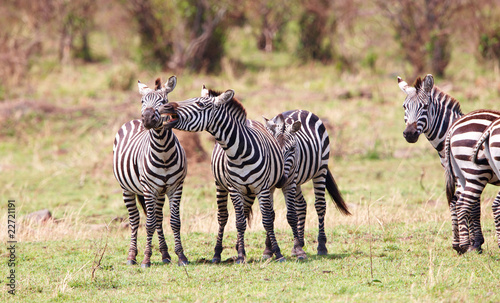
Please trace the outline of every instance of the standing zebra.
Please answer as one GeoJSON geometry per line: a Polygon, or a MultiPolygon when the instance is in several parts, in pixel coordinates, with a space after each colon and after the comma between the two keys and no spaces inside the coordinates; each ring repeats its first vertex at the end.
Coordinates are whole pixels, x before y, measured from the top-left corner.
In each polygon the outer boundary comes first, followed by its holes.
{"type": "Polygon", "coordinates": [[[142,120],[133,120],[123,125],[116,135],[113,150],[113,162],[114,174],[123,190],[123,199],[128,210],[131,230],[131,239],[127,264],[136,264],[137,246],[137,233],[140,219],[136,203],[136,195],[147,217],[147,242],[141,267],[150,267],[152,251],[151,244],[155,226],[158,234],[160,251],[163,263],[169,263],[171,259],[164,237],[162,225],[163,217],[162,211],[165,200],[165,193],[168,197],[170,204],[170,224],[174,234],[175,242],[175,251],[179,259],[179,265],[186,265],[188,261],[183,252],[180,235],[180,228],[179,205],[182,193],[183,184],[187,171],[186,157],[184,150],[171,130],[163,127],[163,120],[158,111],[159,106],[168,103],[168,94],[176,87],[176,77],[172,75],[162,89],[161,80],[157,78],[155,90],[149,88],[144,84],[138,83],[139,91],[142,96],[142,120]]]}
{"type": "MultiPolygon", "coordinates": [[[[496,177],[500,179],[500,119],[497,119],[485,130],[473,149],[472,158],[472,163],[478,163],[478,156],[481,149],[484,144],[484,154],[491,168],[495,172],[496,177]]],[[[497,237],[497,242],[500,248],[500,191],[492,204],[493,214],[495,222],[496,231],[497,237]]]]}
{"type": "Polygon", "coordinates": [[[479,211],[481,194],[487,184],[500,185],[499,179],[493,171],[483,150],[479,150],[472,160],[471,158],[474,148],[482,136],[484,132],[494,121],[500,117],[500,112],[488,110],[477,110],[466,115],[453,124],[449,131],[446,139],[445,150],[446,188],[448,200],[453,199],[457,179],[462,189],[457,201],[456,206],[459,234],[459,253],[464,253],[472,250],[476,250],[480,251],[480,247],[484,240],[481,234],[480,243],[477,243],[478,235],[474,234],[471,240],[467,224],[479,211]]]}
{"type": "Polygon", "coordinates": [[[165,104],[159,112],[169,117],[169,121],[166,125],[177,129],[189,131],[201,131],[205,130],[215,137],[216,142],[212,155],[212,169],[215,179],[217,194],[219,232],[212,262],[217,263],[221,261],[222,244],[224,229],[228,219],[227,200],[229,194],[233,203],[236,215],[237,241],[236,248],[238,252],[237,263],[243,263],[246,257],[244,243],[244,233],[246,229],[247,221],[251,214],[251,207],[256,197],[258,198],[268,242],[271,243],[272,251],[277,260],[284,260],[277,242],[274,231],[274,221],[273,196],[274,188],[282,178],[284,165],[281,150],[276,140],[261,123],[247,119],[246,111],[241,103],[234,96],[234,90],[228,90],[215,98],[216,92],[207,97],[194,98],[184,101],[165,104]]]}
{"type": "MultiPolygon", "coordinates": [[[[292,230],[294,238],[294,246],[292,250],[292,256],[297,256],[298,259],[305,259],[307,257],[300,244],[299,235],[297,228],[297,221],[296,204],[295,202],[297,186],[296,181],[300,157],[300,147],[297,140],[297,133],[301,127],[301,121],[295,121],[292,123],[286,124],[283,114],[278,114],[272,121],[264,117],[267,129],[273,134],[281,148],[284,156],[284,176],[282,179],[282,184],[276,187],[282,187],[284,194],[286,189],[285,199],[288,196],[290,198],[285,200],[287,211],[287,220],[292,230]]],[[[267,257],[272,256],[271,248],[267,245],[263,255],[267,257]]]]}
{"type": "MultiPolygon", "coordinates": [[[[432,75],[428,74],[423,80],[420,77],[415,80],[414,88],[410,86],[398,76],[398,82],[400,89],[408,95],[403,104],[403,108],[405,112],[404,119],[406,126],[403,135],[408,143],[416,143],[419,137],[422,132],[438,153],[442,166],[445,167],[445,146],[446,136],[453,123],[463,116],[459,102],[455,99],[434,85],[434,80],[432,75]]],[[[456,206],[457,199],[460,195],[461,188],[459,187],[456,194],[448,200],[451,215],[453,235],[452,246],[456,251],[460,252],[458,226],[456,206]]],[[[471,220],[473,230],[475,234],[475,242],[471,244],[475,246],[479,249],[484,241],[481,230],[480,219],[480,208],[478,206],[473,209],[471,220]]]]}
{"type": "Polygon", "coordinates": [[[310,112],[303,110],[293,110],[285,112],[273,118],[267,122],[268,129],[275,135],[279,134],[280,116],[282,116],[286,124],[291,125],[297,121],[301,122],[302,127],[297,133],[297,140],[298,150],[296,158],[298,163],[296,176],[294,180],[288,180],[287,184],[282,189],[285,199],[287,207],[293,205],[297,214],[298,220],[297,228],[298,232],[297,245],[295,245],[291,255],[296,254],[299,258],[305,257],[305,253],[302,248],[304,245],[304,233],[307,204],[305,200],[301,189],[301,185],[311,180],[313,181],[315,196],[315,206],[318,216],[319,226],[317,255],[326,255],[328,252],[326,246],[327,239],[324,229],[324,223],[326,211],[325,189],[327,190],[340,212],[345,215],[351,215],[342,197],[335,181],[328,167],[330,148],[329,137],[325,126],[318,116],[310,112]]]}

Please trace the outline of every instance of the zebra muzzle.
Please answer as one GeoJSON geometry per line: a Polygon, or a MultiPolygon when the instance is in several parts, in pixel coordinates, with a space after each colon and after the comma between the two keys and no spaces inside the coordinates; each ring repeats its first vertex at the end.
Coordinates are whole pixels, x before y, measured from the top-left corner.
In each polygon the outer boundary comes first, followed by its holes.
{"type": "Polygon", "coordinates": [[[170,127],[174,126],[178,121],[178,115],[174,113],[162,113],[161,116],[163,120],[163,126],[170,127]]]}

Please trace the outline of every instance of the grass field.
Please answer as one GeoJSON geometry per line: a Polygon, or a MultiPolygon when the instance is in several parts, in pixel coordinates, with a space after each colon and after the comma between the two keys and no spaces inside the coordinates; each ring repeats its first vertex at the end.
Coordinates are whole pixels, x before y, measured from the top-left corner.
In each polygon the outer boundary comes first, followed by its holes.
{"type": "MultiPolygon", "coordinates": [[[[473,253],[458,257],[451,247],[451,224],[444,191],[444,176],[437,154],[423,136],[416,144],[410,145],[402,138],[404,93],[398,89],[396,75],[404,76],[404,67],[389,64],[384,72],[364,71],[354,74],[340,73],[333,68],[315,64],[297,66],[279,54],[248,57],[255,70],[240,72],[227,63],[221,76],[179,74],[177,88],[168,96],[173,101],[198,96],[202,84],[217,89],[234,89],[246,108],[250,119],[262,121],[261,115],[271,117],[282,111],[299,108],[317,113],[328,125],[332,146],[330,168],[354,216],[344,218],[329,201],[326,222],[329,256],[316,257],[317,220],[311,183],[305,186],[308,214],[306,225],[306,261],[298,262],[291,256],[292,236],[287,224],[283,196],[277,191],[275,199],[277,239],[288,262],[278,263],[261,260],[265,237],[258,208],[246,236],[248,264],[232,264],[236,237],[232,207],[224,241],[223,265],[210,265],[217,231],[215,193],[209,160],[189,163],[181,208],[183,244],[190,266],[160,265],[160,254],[155,250],[152,267],[146,270],[125,265],[130,234],[123,222],[128,220],[118,184],[112,174],[112,145],[115,133],[123,123],[140,116],[140,97],[134,84],[127,90],[116,89],[114,83],[124,73],[151,85],[160,73],[165,81],[171,74],[144,71],[125,64],[120,68],[99,64],[63,67],[28,85],[22,97],[0,103],[0,210],[1,301],[17,302],[74,301],[92,302],[101,301],[159,302],[172,301],[257,301],[261,302],[330,301],[370,302],[375,301],[476,301],[491,302],[500,301],[499,281],[500,259],[490,205],[498,189],[488,186],[482,200],[482,225],[486,241],[481,255],[473,253]],[[16,199],[16,296],[9,295],[7,199],[16,199]],[[26,214],[45,208],[52,212],[54,220],[41,224],[26,220],[26,214]]],[[[463,66],[457,63],[449,68],[454,77],[436,80],[436,84],[461,101],[464,112],[479,108],[498,108],[499,74],[486,70],[462,72],[463,66]]],[[[209,155],[214,142],[205,132],[199,135],[209,155]]],[[[166,216],[164,223],[168,246],[173,249],[173,238],[166,216]]],[[[145,229],[139,229],[139,261],[145,241],[145,229]]],[[[461,63],[466,64],[471,60],[466,57],[461,63]]]]}

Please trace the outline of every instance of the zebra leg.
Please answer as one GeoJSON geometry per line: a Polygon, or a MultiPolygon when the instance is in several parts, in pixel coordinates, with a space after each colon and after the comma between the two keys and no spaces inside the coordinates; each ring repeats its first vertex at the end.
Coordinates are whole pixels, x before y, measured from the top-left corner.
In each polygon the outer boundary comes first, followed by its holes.
{"type": "Polygon", "coordinates": [[[129,191],[123,190],[123,196],[124,202],[129,214],[129,221],[131,232],[131,238],[129,250],[127,260],[127,265],[133,265],[137,264],[136,257],[138,252],[137,245],[137,235],[140,219],[139,212],[136,203],[136,197],[135,193],[129,191]]]}
{"type": "Polygon", "coordinates": [[[456,192],[452,200],[449,205],[451,217],[452,225],[452,230],[453,234],[452,245],[453,249],[459,253],[461,252],[460,247],[460,241],[458,225],[458,220],[457,216],[456,207],[457,200],[460,195],[460,193],[456,192]]]}
{"type": "Polygon", "coordinates": [[[297,186],[296,189],[295,208],[297,216],[297,223],[298,241],[298,245],[302,248],[303,248],[305,244],[304,240],[305,226],[305,222],[307,210],[307,204],[303,196],[303,194],[300,186],[297,186]]]}
{"type": "Polygon", "coordinates": [[[482,252],[482,251],[481,247],[484,242],[484,238],[482,233],[481,224],[481,217],[480,213],[481,211],[480,206],[480,202],[478,199],[478,202],[473,205],[471,211],[471,221],[469,225],[469,228],[471,228],[472,238],[471,236],[470,250],[475,250],[480,253],[482,252]]]}
{"type": "Polygon", "coordinates": [[[297,227],[297,221],[298,221],[296,209],[296,204],[295,200],[297,193],[297,187],[294,182],[285,188],[283,188],[283,192],[285,199],[287,210],[287,220],[292,230],[294,238],[294,245],[292,249],[291,255],[296,256],[300,260],[306,259],[307,256],[302,248],[297,227]]]}
{"type": "Polygon", "coordinates": [[[495,222],[495,226],[497,238],[497,242],[500,249],[500,192],[499,192],[496,197],[493,203],[492,207],[494,220],[495,222]]]}
{"type": "Polygon", "coordinates": [[[482,190],[471,188],[466,186],[463,191],[458,200],[456,204],[456,208],[457,214],[460,243],[459,242],[460,249],[459,254],[462,254],[468,251],[473,249],[470,244],[471,244],[470,234],[469,227],[469,223],[471,223],[471,214],[473,207],[474,209],[475,204],[479,204],[480,196],[482,190]]]}
{"type": "Polygon", "coordinates": [[[238,256],[236,262],[237,264],[241,264],[245,262],[246,258],[246,254],[244,246],[244,235],[246,228],[247,223],[244,212],[244,202],[241,194],[235,191],[236,190],[231,190],[230,194],[233,205],[235,210],[236,218],[237,240],[236,248],[238,253],[238,256]]]}
{"type": "Polygon", "coordinates": [[[156,204],[157,197],[150,192],[143,190],[146,207],[147,219],[146,226],[147,236],[146,243],[146,247],[144,253],[144,258],[142,262],[141,267],[146,268],[151,266],[152,244],[152,239],[156,226],[156,216],[155,212],[156,204]]]}
{"type": "Polygon", "coordinates": [[[281,253],[280,249],[277,242],[274,231],[274,225],[275,213],[273,208],[273,204],[272,195],[269,189],[265,189],[260,192],[258,196],[260,208],[261,209],[263,225],[272,247],[272,250],[277,260],[284,261],[285,259],[281,253]]]}
{"type": "Polygon", "coordinates": [[[327,240],[324,228],[326,211],[325,189],[326,179],[324,174],[314,178],[313,181],[315,197],[315,207],[318,217],[318,228],[319,228],[317,241],[318,239],[317,255],[327,255],[328,251],[326,245],[327,240]]]}
{"type": "Polygon", "coordinates": [[[179,266],[188,264],[188,258],[184,255],[183,248],[180,235],[181,223],[179,209],[182,193],[183,187],[182,183],[173,193],[168,195],[169,200],[170,204],[170,223],[174,236],[175,246],[174,250],[177,255],[179,260],[178,263],[179,266]]]}
{"type": "Polygon", "coordinates": [[[224,230],[228,220],[228,209],[227,211],[228,192],[221,186],[216,183],[217,197],[217,205],[218,209],[217,216],[219,226],[219,230],[218,232],[216,245],[214,251],[214,255],[211,263],[221,263],[221,254],[223,250],[222,242],[223,240],[224,230]]]}
{"type": "Polygon", "coordinates": [[[165,201],[165,196],[160,196],[162,197],[159,197],[155,206],[156,224],[156,230],[158,235],[159,241],[159,247],[162,257],[162,262],[165,263],[169,263],[171,262],[171,258],[168,252],[168,247],[165,240],[163,229],[163,209],[165,201]]]}

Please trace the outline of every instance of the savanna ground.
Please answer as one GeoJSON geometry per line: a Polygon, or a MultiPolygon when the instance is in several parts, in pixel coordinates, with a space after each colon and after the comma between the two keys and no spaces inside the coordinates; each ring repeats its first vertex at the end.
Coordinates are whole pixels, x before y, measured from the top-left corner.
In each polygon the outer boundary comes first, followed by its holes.
{"type": "MultiPolygon", "coordinates": [[[[236,237],[233,208],[224,239],[223,265],[210,265],[217,229],[215,194],[209,157],[214,141],[205,133],[199,134],[207,157],[190,158],[181,208],[183,246],[190,265],[178,268],[166,209],[164,227],[174,264],[161,266],[159,253],[155,250],[151,269],[125,265],[130,235],[120,189],[112,173],[112,145],[115,133],[124,122],[140,117],[140,97],[134,84],[127,90],[113,89],[113,81],[141,80],[151,86],[158,75],[165,80],[172,74],[164,71],[142,70],[131,64],[114,65],[103,63],[57,67],[50,72],[40,72],[37,79],[24,84],[25,96],[0,103],[0,197],[2,213],[0,217],[1,301],[85,301],[203,301],[356,301],[500,301],[499,255],[490,205],[497,189],[489,186],[483,195],[481,220],[486,241],[481,255],[473,253],[458,256],[451,247],[451,223],[444,190],[444,176],[437,154],[424,137],[411,146],[403,138],[403,110],[401,106],[405,96],[397,87],[397,74],[408,81],[404,64],[395,62],[388,57],[378,63],[378,69],[365,68],[355,73],[343,73],[332,67],[319,64],[297,65],[289,54],[245,54],[245,44],[231,51],[249,68],[242,70],[227,60],[220,75],[178,74],[178,85],[169,96],[171,100],[182,100],[199,95],[202,84],[219,90],[234,89],[246,108],[250,119],[262,121],[261,115],[271,117],[282,111],[299,108],[317,113],[328,125],[331,142],[330,168],[353,215],[347,218],[339,214],[329,199],[326,223],[328,256],[316,257],[317,220],[311,183],[304,186],[308,209],[305,250],[309,259],[300,263],[290,256],[292,236],[286,221],[286,212],[282,195],[276,191],[275,200],[277,238],[287,261],[280,263],[261,260],[265,237],[257,206],[253,221],[246,234],[247,264],[232,264],[236,237]],[[16,295],[8,294],[8,265],[7,199],[16,200],[16,295]],[[45,208],[51,211],[54,219],[41,224],[26,219],[27,214],[45,208]]],[[[437,79],[435,83],[460,101],[464,112],[479,108],[498,108],[500,77],[498,71],[477,65],[471,55],[455,53],[445,79],[437,79]]],[[[139,261],[145,242],[145,229],[139,229],[139,261]]]]}

